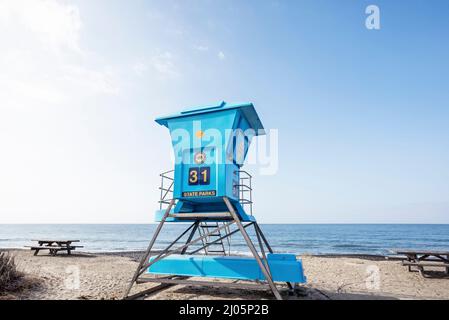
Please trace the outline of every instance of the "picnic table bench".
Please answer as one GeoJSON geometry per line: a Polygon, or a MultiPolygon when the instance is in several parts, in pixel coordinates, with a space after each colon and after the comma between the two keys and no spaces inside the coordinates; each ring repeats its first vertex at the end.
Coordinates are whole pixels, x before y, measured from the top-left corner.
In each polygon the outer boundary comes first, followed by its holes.
{"type": "Polygon", "coordinates": [[[26,246],[35,251],[34,253],[35,257],[41,250],[49,250],[50,254],[54,256],[60,251],[66,251],[69,256],[74,249],[78,248],[82,248],[84,246],[80,246],[72,245],[72,243],[80,242],[80,240],[59,240],[45,239],[41,239],[39,240],[33,240],[31,241],[35,241],[39,244],[36,246],[26,246]]]}
{"type": "Polygon", "coordinates": [[[403,266],[407,266],[409,271],[412,271],[412,267],[416,267],[420,273],[420,274],[424,276],[424,267],[440,267],[445,268],[445,272],[449,275],[449,251],[442,251],[408,250],[398,250],[395,254],[401,255],[405,255],[405,259],[401,262],[403,266]]]}

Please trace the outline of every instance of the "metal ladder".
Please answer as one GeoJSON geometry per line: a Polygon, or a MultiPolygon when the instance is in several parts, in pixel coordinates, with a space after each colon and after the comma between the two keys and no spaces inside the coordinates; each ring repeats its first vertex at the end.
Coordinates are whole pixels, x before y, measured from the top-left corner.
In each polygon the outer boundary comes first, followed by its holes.
{"type": "MultiPolygon", "coordinates": [[[[222,237],[230,233],[229,226],[225,228],[202,239],[203,246],[205,246],[204,250],[206,255],[230,255],[230,237],[226,237],[228,250],[227,251],[225,246],[224,239],[218,240],[222,237]]],[[[204,236],[208,233],[208,229],[216,229],[225,224],[226,223],[212,222],[201,222],[199,226],[199,230],[200,236],[204,236]]]]}

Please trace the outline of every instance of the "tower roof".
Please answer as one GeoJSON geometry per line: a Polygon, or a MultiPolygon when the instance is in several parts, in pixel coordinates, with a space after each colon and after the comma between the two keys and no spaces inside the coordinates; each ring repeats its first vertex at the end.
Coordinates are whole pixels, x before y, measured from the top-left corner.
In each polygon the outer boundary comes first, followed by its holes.
{"type": "Polygon", "coordinates": [[[159,124],[168,127],[168,121],[173,119],[180,118],[185,118],[198,115],[212,113],[216,113],[221,112],[232,109],[239,109],[248,122],[252,129],[256,130],[256,135],[264,135],[264,128],[262,123],[258,116],[253,104],[251,103],[238,103],[230,104],[223,101],[221,103],[210,105],[193,107],[172,115],[163,117],[158,117],[155,121],[159,124]]]}

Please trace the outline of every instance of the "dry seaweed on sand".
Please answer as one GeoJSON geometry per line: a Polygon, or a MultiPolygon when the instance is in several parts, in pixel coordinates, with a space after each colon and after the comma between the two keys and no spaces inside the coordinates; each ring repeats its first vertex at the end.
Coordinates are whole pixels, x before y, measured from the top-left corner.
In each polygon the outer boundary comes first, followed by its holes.
{"type": "Polygon", "coordinates": [[[28,289],[35,286],[37,283],[35,280],[27,278],[23,273],[18,270],[15,261],[14,256],[6,252],[0,252],[0,299],[16,298],[18,294],[19,294],[28,289]]]}
{"type": "Polygon", "coordinates": [[[0,255],[0,292],[6,292],[10,291],[14,289],[15,283],[23,277],[22,273],[18,271],[13,256],[5,252],[1,252],[0,255]]]}

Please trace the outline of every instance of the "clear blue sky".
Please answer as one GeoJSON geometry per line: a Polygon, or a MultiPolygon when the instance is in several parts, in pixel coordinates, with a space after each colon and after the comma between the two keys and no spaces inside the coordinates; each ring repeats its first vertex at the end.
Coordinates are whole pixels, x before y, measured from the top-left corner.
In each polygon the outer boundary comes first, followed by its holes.
{"type": "Polygon", "coordinates": [[[28,2],[4,0],[0,6],[0,69],[0,148],[0,223],[67,222],[150,222],[158,199],[158,173],[169,168],[170,142],[167,130],[153,123],[155,117],[193,106],[220,101],[253,101],[266,128],[278,129],[280,145],[278,174],[270,176],[255,175],[255,213],[260,222],[285,223],[449,223],[449,1],[417,1],[255,1],[137,1],[104,0],[28,2]],[[370,3],[380,7],[381,30],[367,30],[365,9],[370,3]]]}

